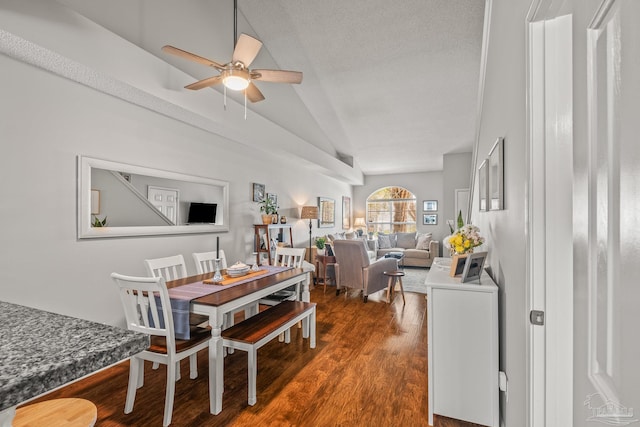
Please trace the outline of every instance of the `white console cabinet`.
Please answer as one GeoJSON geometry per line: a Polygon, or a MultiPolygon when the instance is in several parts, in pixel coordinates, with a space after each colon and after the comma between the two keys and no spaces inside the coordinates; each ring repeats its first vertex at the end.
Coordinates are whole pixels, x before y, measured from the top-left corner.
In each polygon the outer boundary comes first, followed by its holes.
{"type": "Polygon", "coordinates": [[[499,427],[499,395],[498,288],[487,273],[483,272],[480,281],[462,284],[459,277],[449,277],[448,259],[436,258],[426,280],[427,290],[428,336],[428,377],[429,425],[433,426],[433,413],[439,415],[493,427],[499,427]]]}

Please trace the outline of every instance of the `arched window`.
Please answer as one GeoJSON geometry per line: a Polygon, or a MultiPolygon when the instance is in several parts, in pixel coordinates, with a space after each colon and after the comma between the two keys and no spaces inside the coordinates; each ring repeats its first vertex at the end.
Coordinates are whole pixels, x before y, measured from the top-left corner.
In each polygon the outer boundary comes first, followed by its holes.
{"type": "Polygon", "coordinates": [[[416,232],[416,199],[415,195],[405,188],[399,187],[386,187],[376,191],[369,196],[367,200],[367,232],[374,232],[393,233],[398,232],[416,232]]]}

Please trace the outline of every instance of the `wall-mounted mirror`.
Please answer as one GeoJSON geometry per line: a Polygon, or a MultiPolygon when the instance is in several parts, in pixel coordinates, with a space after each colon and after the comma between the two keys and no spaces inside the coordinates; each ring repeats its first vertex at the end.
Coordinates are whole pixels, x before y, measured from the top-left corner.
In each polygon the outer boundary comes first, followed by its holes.
{"type": "Polygon", "coordinates": [[[94,238],[145,235],[198,233],[207,233],[228,231],[229,227],[228,198],[229,182],[87,157],[78,156],[78,191],[77,195],[78,215],[78,238],[94,238]]]}
{"type": "Polygon", "coordinates": [[[320,228],[329,228],[335,226],[335,203],[334,199],[327,198],[323,197],[319,197],[318,200],[319,213],[318,226],[320,228]]]}

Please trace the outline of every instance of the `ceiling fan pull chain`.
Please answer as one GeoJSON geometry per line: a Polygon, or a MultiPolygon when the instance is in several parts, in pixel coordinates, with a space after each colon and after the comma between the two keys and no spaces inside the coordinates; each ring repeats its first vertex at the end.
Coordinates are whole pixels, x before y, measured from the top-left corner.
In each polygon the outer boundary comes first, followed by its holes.
{"type": "Polygon", "coordinates": [[[247,116],[247,94],[245,89],[244,94],[244,118],[246,122],[247,116]]]}
{"type": "Polygon", "coordinates": [[[224,99],[223,103],[224,107],[224,111],[228,110],[227,109],[227,101],[226,103],[227,97],[227,89],[225,85],[224,87],[224,99]]]}

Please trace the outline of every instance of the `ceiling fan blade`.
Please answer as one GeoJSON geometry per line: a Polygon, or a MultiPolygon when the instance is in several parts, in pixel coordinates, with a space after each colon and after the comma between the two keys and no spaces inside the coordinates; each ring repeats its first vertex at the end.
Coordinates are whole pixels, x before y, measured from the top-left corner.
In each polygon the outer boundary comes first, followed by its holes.
{"type": "Polygon", "coordinates": [[[255,58],[260,50],[262,46],[262,42],[252,37],[242,33],[239,37],[236,44],[233,54],[232,61],[234,62],[241,61],[247,69],[251,63],[255,58]]]}
{"type": "Polygon", "coordinates": [[[222,82],[222,76],[218,75],[220,76],[216,76],[204,79],[193,83],[184,87],[187,89],[196,90],[204,88],[213,86],[222,82]]]}
{"type": "Polygon", "coordinates": [[[247,98],[252,102],[257,102],[261,101],[265,99],[264,95],[261,92],[253,83],[249,83],[249,85],[245,90],[247,98]]]}
{"type": "Polygon", "coordinates": [[[258,69],[252,70],[252,79],[262,81],[281,83],[285,83],[298,84],[302,82],[303,74],[302,72],[294,71],[280,70],[258,69]],[[254,77],[253,74],[258,73],[261,75],[258,77],[254,77]]]}
{"type": "Polygon", "coordinates": [[[166,53],[172,54],[183,58],[189,60],[193,61],[222,70],[225,66],[216,62],[183,50],[169,45],[162,46],[162,50],[166,53]]]}

